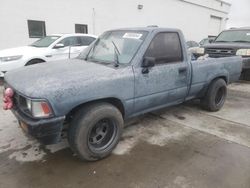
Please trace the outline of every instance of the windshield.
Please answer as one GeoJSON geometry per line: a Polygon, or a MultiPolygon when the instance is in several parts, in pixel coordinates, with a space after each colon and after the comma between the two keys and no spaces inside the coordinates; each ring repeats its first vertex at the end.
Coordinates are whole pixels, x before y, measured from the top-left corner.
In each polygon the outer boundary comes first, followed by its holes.
{"type": "Polygon", "coordinates": [[[59,38],[61,37],[59,36],[47,36],[45,37],[40,39],[30,45],[30,46],[39,47],[47,47],[49,46],[59,38]]]}
{"type": "Polygon", "coordinates": [[[231,31],[225,31],[223,32],[216,38],[215,42],[250,42],[250,30],[233,30],[231,31]]]}
{"type": "Polygon", "coordinates": [[[126,64],[130,63],[130,62],[134,56],[147,35],[147,31],[109,31],[111,32],[106,32],[102,35],[100,37],[92,46],[89,51],[84,58],[88,61],[98,62],[103,63],[107,63],[126,64]]]}

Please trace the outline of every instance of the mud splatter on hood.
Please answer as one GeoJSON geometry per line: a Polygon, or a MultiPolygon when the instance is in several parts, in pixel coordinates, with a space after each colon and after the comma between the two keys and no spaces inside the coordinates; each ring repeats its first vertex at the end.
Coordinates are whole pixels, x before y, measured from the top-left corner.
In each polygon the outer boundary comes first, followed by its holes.
{"type": "Polygon", "coordinates": [[[80,84],[86,84],[90,81],[101,79],[108,76],[112,75],[116,71],[115,67],[102,65],[95,63],[87,62],[78,59],[74,59],[70,60],[51,62],[29,66],[14,70],[9,72],[5,75],[5,79],[7,83],[17,91],[27,96],[32,97],[46,97],[47,94],[65,88],[70,87],[73,85],[76,86],[80,84]]]}

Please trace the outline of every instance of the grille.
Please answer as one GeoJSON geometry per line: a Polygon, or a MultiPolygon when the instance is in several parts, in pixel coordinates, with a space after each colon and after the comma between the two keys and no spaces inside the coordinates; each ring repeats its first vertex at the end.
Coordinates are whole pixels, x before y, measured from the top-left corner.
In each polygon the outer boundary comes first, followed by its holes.
{"type": "Polygon", "coordinates": [[[28,109],[27,110],[26,100],[25,98],[17,93],[15,93],[14,96],[13,100],[15,109],[19,110],[27,115],[30,115],[30,113],[28,109]]]}
{"type": "Polygon", "coordinates": [[[232,49],[223,49],[211,48],[207,48],[205,52],[207,54],[209,54],[209,57],[219,58],[220,57],[226,57],[235,56],[236,54],[236,50],[232,49]]]}
{"type": "Polygon", "coordinates": [[[14,106],[17,107],[19,106],[19,95],[16,93],[15,93],[13,98],[14,106]]]}

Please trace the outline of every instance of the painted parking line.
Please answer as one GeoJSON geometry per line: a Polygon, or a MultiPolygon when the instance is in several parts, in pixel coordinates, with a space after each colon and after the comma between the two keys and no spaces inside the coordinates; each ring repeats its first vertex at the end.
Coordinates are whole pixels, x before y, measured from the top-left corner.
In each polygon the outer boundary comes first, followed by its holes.
{"type": "Polygon", "coordinates": [[[248,147],[250,147],[250,127],[246,124],[237,123],[212,116],[209,116],[202,111],[195,108],[185,107],[187,106],[184,106],[180,107],[175,107],[160,115],[164,118],[182,125],[188,127],[207,133],[218,137],[226,140],[232,142],[248,147]]]}

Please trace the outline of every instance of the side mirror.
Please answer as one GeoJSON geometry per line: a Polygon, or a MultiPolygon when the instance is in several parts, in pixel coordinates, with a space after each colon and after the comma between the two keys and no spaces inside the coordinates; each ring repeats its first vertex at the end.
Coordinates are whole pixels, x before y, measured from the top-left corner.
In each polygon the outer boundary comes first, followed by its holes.
{"type": "Polygon", "coordinates": [[[153,57],[144,57],[144,59],[142,63],[141,67],[146,68],[152,67],[155,66],[156,59],[153,57]]]}
{"type": "Polygon", "coordinates": [[[57,44],[52,48],[57,49],[64,48],[65,47],[63,43],[59,43],[57,44]]]}
{"type": "Polygon", "coordinates": [[[156,59],[153,57],[144,57],[141,67],[144,68],[142,70],[142,74],[148,74],[149,72],[149,68],[155,66],[156,59]]]}
{"type": "Polygon", "coordinates": [[[209,43],[213,43],[214,41],[214,39],[209,39],[209,43]]]}

